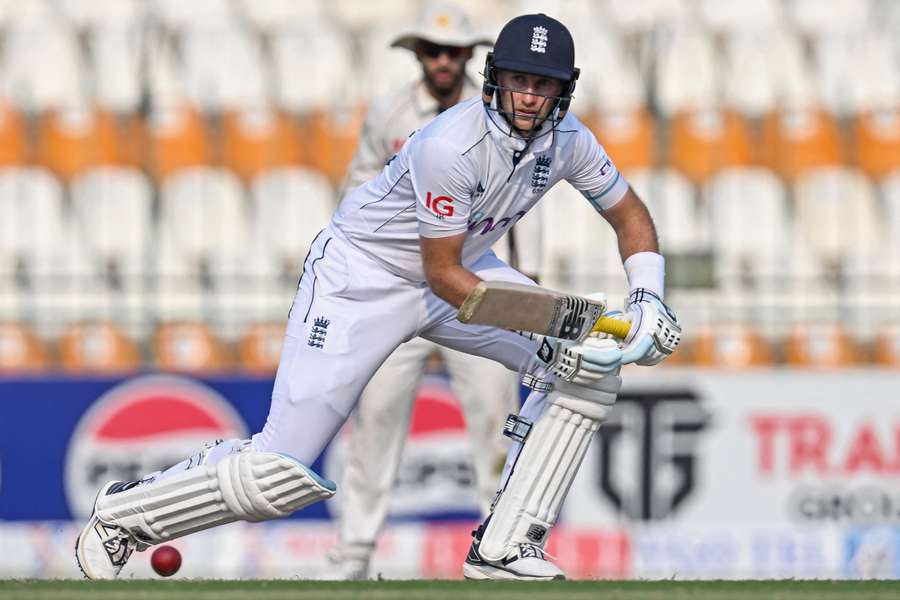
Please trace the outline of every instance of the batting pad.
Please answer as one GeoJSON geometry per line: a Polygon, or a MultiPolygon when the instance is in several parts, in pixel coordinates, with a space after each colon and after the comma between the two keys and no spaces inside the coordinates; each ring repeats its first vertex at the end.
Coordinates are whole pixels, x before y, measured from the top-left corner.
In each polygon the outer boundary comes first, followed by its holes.
{"type": "Polygon", "coordinates": [[[549,405],[533,425],[526,438],[511,475],[495,506],[480,543],[479,553],[485,560],[500,561],[508,555],[511,548],[519,544],[533,544],[543,547],[592,439],[615,399],[615,394],[609,394],[609,405],[567,397],[555,392],[548,397],[549,405]]]}
{"type": "Polygon", "coordinates": [[[97,516],[101,521],[123,527],[138,539],[151,545],[238,520],[262,521],[286,516],[306,506],[334,495],[336,487],[333,482],[320,477],[307,467],[291,458],[281,454],[248,450],[231,454],[215,464],[203,464],[163,480],[140,485],[124,491],[100,497],[97,501],[97,516]]]}

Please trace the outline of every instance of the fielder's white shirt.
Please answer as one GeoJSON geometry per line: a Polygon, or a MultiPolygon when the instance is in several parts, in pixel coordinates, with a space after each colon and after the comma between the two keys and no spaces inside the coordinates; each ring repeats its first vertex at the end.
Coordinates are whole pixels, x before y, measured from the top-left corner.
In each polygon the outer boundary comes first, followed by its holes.
{"type": "MultiPolygon", "coordinates": [[[[441,112],[439,104],[429,92],[423,79],[419,78],[389,93],[374,100],[367,112],[357,147],[350,166],[344,189],[349,190],[365,183],[379,174],[390,157],[397,153],[412,133],[427,124],[441,112]]],[[[470,78],[464,77],[460,98],[464,100],[480,94],[481,90],[470,78]]]]}
{"type": "Polygon", "coordinates": [[[335,233],[382,264],[387,270],[416,284],[425,282],[418,236],[431,238],[467,234],[462,251],[462,264],[467,267],[476,261],[555,184],[566,179],[601,213],[622,199],[629,187],[591,132],[570,112],[552,133],[540,135],[526,148],[526,141],[507,132],[508,126],[500,115],[487,110],[479,96],[448,109],[411,137],[377,177],[349,192],[342,200],[330,224],[335,233]]]}

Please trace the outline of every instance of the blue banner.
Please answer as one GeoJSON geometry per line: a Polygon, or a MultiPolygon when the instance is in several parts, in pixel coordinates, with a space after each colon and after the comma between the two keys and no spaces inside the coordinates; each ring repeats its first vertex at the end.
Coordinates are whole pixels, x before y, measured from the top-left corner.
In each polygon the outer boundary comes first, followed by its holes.
{"type": "MultiPolygon", "coordinates": [[[[0,520],[54,520],[81,519],[89,516],[97,490],[109,480],[132,480],[175,464],[215,439],[245,438],[263,428],[269,408],[273,379],[238,376],[200,378],[149,374],[126,378],[96,378],[68,377],[0,379],[0,520]]],[[[477,515],[477,501],[462,416],[444,377],[426,377],[419,391],[415,412],[391,508],[394,519],[471,519],[477,515]],[[437,430],[432,422],[418,428],[416,414],[435,413],[452,416],[437,430]]],[[[344,430],[312,467],[326,477],[339,480],[347,444],[344,430]]],[[[305,508],[293,518],[328,519],[337,509],[336,499],[305,508]]]]}

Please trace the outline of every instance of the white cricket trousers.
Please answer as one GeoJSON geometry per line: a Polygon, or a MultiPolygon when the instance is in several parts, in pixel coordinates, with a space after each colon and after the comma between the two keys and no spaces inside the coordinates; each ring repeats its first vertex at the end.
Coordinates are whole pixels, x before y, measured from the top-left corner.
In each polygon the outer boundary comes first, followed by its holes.
{"type": "Polygon", "coordinates": [[[476,482],[480,511],[486,516],[497,490],[501,467],[507,456],[510,441],[500,434],[508,414],[518,412],[519,376],[497,362],[439,346],[422,338],[416,338],[399,346],[376,372],[363,393],[356,410],[346,463],[340,483],[340,538],[343,545],[358,548],[356,554],[371,552],[387,515],[391,490],[395,481],[407,435],[416,391],[430,355],[437,351],[442,358],[449,373],[452,387],[464,411],[468,444],[476,482]]]}
{"type": "MultiPolygon", "coordinates": [[[[252,437],[255,450],[285,453],[306,464],[312,464],[347,419],[369,381],[384,361],[401,343],[420,336],[449,348],[495,360],[514,372],[544,375],[542,362],[536,357],[537,342],[511,332],[493,327],[463,324],[456,319],[456,309],[432,293],[426,284],[415,284],[393,274],[374,259],[356,249],[329,227],[318,235],[310,248],[289,317],[281,358],[274,385],[269,415],[262,431],[252,437]]],[[[468,268],[484,279],[531,283],[529,279],[488,252],[468,268]]]]}

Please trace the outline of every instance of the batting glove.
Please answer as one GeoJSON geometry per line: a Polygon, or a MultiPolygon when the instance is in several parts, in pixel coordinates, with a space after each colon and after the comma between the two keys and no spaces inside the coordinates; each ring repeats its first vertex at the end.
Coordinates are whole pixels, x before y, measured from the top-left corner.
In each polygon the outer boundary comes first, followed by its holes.
{"type": "Polygon", "coordinates": [[[674,352],[681,340],[682,330],[674,313],[656,294],[643,288],[637,288],[631,292],[630,296],[626,302],[625,317],[632,325],[629,334],[625,339],[622,351],[622,364],[634,363],[645,366],[657,365],[674,352]]]}

